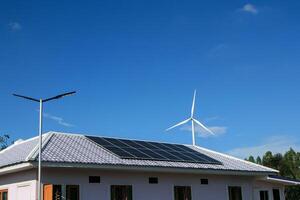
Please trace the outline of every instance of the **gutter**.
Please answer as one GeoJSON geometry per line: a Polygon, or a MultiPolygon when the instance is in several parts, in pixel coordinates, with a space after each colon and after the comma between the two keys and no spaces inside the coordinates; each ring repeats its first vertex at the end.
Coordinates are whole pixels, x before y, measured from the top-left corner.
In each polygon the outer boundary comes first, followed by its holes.
{"type": "Polygon", "coordinates": [[[12,173],[23,171],[30,169],[33,169],[34,167],[35,166],[31,163],[25,162],[27,163],[21,163],[5,167],[4,167],[0,169],[0,175],[2,175],[12,173]]]}
{"type": "Polygon", "coordinates": [[[281,183],[285,185],[300,185],[300,182],[290,180],[286,180],[277,178],[267,177],[266,180],[269,181],[274,182],[281,183]]]}

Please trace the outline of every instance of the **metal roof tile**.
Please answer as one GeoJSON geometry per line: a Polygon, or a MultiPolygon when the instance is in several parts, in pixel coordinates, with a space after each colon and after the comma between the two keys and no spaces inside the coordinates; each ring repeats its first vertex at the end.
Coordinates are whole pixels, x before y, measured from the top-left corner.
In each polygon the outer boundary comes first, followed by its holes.
{"type": "MultiPolygon", "coordinates": [[[[43,140],[43,145],[42,158],[43,162],[64,163],[79,163],[86,164],[109,165],[134,166],[145,167],[159,167],[182,168],[201,169],[222,170],[260,172],[266,172],[275,173],[278,171],[252,163],[220,153],[209,150],[204,148],[187,145],[185,145],[222,163],[222,165],[216,164],[189,163],[185,162],[160,161],[154,160],[123,159],[122,159],[109,152],[83,135],[67,134],[63,133],[51,132],[47,138],[43,140]]],[[[25,141],[20,144],[11,146],[6,150],[0,152],[0,167],[1,167],[22,162],[26,162],[26,158],[37,148],[38,138],[35,138],[25,141]]],[[[35,153],[30,160],[37,160],[37,155],[35,153]]]]}

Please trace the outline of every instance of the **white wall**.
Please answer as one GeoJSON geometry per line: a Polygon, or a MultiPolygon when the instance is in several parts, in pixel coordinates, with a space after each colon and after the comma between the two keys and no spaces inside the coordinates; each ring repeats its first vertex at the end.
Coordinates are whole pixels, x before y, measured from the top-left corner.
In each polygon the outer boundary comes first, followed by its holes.
{"type": "MultiPolygon", "coordinates": [[[[253,177],[241,176],[191,175],[187,174],[159,173],[120,171],[76,169],[59,169],[51,168],[43,170],[43,183],[60,184],[66,185],[71,184],[80,185],[80,200],[110,200],[110,185],[133,185],[133,196],[134,200],[173,200],[173,187],[176,185],[192,186],[192,200],[228,200],[228,186],[242,186],[243,200],[259,200],[259,190],[268,190],[270,199],[273,200],[272,189],[276,188],[280,189],[283,200],[283,186],[259,181],[255,181],[253,177]],[[101,184],[91,184],[87,181],[89,176],[101,176],[101,184]],[[159,177],[159,184],[149,184],[147,179],[151,176],[159,177]],[[200,185],[200,178],[208,178],[209,185],[200,185]]],[[[36,175],[36,169],[12,174],[0,176],[0,189],[9,189],[8,200],[36,200],[36,190],[37,186],[36,175]]]]}
{"type": "Polygon", "coordinates": [[[80,185],[80,194],[81,200],[110,200],[110,185],[133,185],[133,200],[172,200],[174,191],[173,190],[174,185],[192,186],[192,200],[228,200],[228,192],[227,190],[228,186],[242,186],[243,200],[253,200],[254,188],[267,187],[272,190],[273,185],[262,185],[262,183],[254,181],[254,177],[240,176],[227,176],[205,175],[172,174],[148,173],[134,172],[136,173],[126,171],[103,171],[97,170],[55,169],[50,169],[44,170],[44,176],[43,183],[60,184],[76,184],[80,185]],[[89,184],[88,179],[89,176],[101,176],[101,184],[89,184]],[[159,184],[148,184],[148,178],[149,176],[159,177],[159,184]],[[206,185],[200,185],[200,178],[208,178],[210,184],[206,185]]]}
{"type": "Polygon", "coordinates": [[[36,198],[36,187],[37,189],[36,175],[35,171],[31,170],[27,171],[25,171],[12,174],[4,175],[0,176],[0,190],[5,189],[9,190],[8,191],[8,200],[35,200],[36,198]]]}
{"type": "Polygon", "coordinates": [[[259,193],[261,190],[268,191],[269,195],[269,199],[272,200],[273,200],[273,189],[279,189],[280,191],[281,200],[282,199],[284,199],[284,187],[281,185],[276,184],[272,183],[268,183],[263,181],[255,181],[253,185],[254,200],[260,200],[259,193]]]}

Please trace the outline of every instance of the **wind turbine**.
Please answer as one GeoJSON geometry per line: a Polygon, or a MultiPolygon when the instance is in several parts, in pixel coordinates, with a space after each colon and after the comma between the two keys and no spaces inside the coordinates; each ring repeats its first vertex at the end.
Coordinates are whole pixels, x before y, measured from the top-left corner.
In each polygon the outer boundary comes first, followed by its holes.
{"type": "Polygon", "coordinates": [[[195,102],[196,96],[196,89],[194,92],[192,105],[191,112],[191,116],[187,119],[181,122],[180,122],[173,126],[165,130],[168,131],[176,127],[187,123],[191,121],[192,125],[192,141],[194,147],[195,145],[195,123],[199,125],[201,127],[206,131],[213,135],[215,135],[211,130],[206,127],[200,122],[196,119],[194,117],[195,102]]]}

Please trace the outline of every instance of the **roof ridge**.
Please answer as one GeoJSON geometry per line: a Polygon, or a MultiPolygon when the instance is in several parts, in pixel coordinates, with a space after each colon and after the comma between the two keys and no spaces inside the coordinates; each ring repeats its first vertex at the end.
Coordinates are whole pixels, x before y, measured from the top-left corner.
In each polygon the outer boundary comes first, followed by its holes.
{"type": "Polygon", "coordinates": [[[253,165],[269,170],[279,173],[279,171],[275,169],[271,168],[265,166],[250,162],[251,161],[247,161],[233,156],[223,153],[212,150],[202,147],[198,146],[193,146],[199,149],[213,153],[218,154],[222,156],[224,156],[228,158],[240,161],[248,164],[253,165]]]}
{"type": "Polygon", "coordinates": [[[50,133],[60,135],[67,135],[80,136],[84,136],[84,134],[76,133],[63,132],[57,131],[51,131],[47,132],[50,133]]]}
{"type": "MultiPolygon", "coordinates": [[[[42,149],[46,146],[51,138],[55,133],[56,132],[49,131],[51,132],[48,132],[42,135],[42,149]]],[[[25,160],[26,161],[33,160],[38,156],[39,142],[37,144],[28,155],[25,160]]],[[[39,136],[35,137],[36,138],[39,136]]]]}

